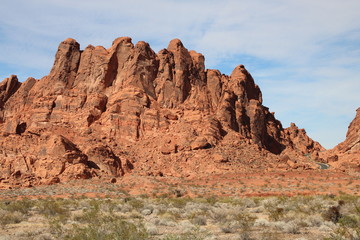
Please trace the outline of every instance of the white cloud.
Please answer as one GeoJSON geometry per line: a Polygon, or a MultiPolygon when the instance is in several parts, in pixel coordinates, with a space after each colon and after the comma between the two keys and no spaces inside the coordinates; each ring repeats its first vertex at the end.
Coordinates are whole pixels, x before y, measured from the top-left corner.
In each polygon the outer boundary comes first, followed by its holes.
{"type": "Polygon", "coordinates": [[[220,69],[229,74],[231,68],[239,64],[245,64],[261,87],[265,98],[265,104],[278,113],[278,118],[286,123],[293,121],[310,131],[312,136],[328,147],[342,140],[338,132],[323,122],[332,123],[344,132],[360,102],[359,88],[360,38],[360,0],[299,0],[295,1],[283,0],[256,0],[252,1],[238,0],[211,1],[199,0],[188,1],[160,0],[147,1],[143,0],[132,1],[116,0],[97,1],[93,0],[56,0],[52,1],[44,0],[5,0],[0,9],[0,78],[5,78],[16,68],[23,75],[37,71],[39,77],[46,74],[51,68],[57,45],[65,38],[72,37],[78,40],[84,49],[88,44],[109,46],[116,37],[129,36],[136,40],[147,40],[156,51],[166,47],[171,38],[181,38],[187,48],[202,52],[206,58],[207,67],[220,69]]]}

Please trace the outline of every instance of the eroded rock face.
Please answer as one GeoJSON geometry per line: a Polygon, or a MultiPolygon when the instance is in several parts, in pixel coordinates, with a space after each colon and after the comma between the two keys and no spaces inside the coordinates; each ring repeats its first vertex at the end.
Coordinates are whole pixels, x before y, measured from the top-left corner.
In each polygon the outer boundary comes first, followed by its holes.
{"type": "Polygon", "coordinates": [[[217,173],[223,171],[225,163],[227,171],[258,167],[267,167],[276,166],[281,160],[280,155],[286,152],[290,157],[293,152],[297,157],[322,150],[321,146],[309,138],[304,131],[293,125],[287,129],[283,129],[282,125],[268,109],[262,105],[262,94],[251,75],[242,64],[236,67],[230,76],[222,74],[217,70],[206,70],[204,56],[194,51],[188,51],[179,39],[172,40],[167,47],[156,54],[146,42],[139,42],[134,45],[129,37],[122,37],[115,40],[110,48],[88,46],[82,51],[79,44],[73,39],[67,39],[60,44],[55,57],[55,61],[49,75],[37,80],[30,78],[22,84],[18,82],[16,76],[5,79],[0,85],[0,128],[2,135],[0,152],[2,181],[24,185],[29,184],[52,183],[77,178],[106,177],[121,176],[136,170],[137,174],[154,175],[188,176],[204,172],[217,173]]]}
{"type": "Polygon", "coordinates": [[[337,146],[336,149],[342,153],[346,153],[359,152],[360,150],[360,109],[359,107],[356,111],[356,115],[354,119],[350,124],[347,132],[345,141],[337,146]]]}
{"type": "Polygon", "coordinates": [[[11,75],[10,77],[3,80],[0,84],[0,123],[4,122],[4,106],[8,99],[20,88],[21,84],[15,75],[11,75]]]}
{"type": "Polygon", "coordinates": [[[310,138],[307,135],[305,129],[300,129],[293,123],[291,123],[291,126],[285,129],[286,138],[287,138],[289,143],[285,144],[293,149],[298,151],[304,154],[310,154],[314,152],[314,150],[317,152],[323,151],[325,150],[319,143],[314,141],[310,138]]]}
{"type": "Polygon", "coordinates": [[[360,172],[360,107],[356,111],[356,116],[350,124],[347,132],[345,141],[339,144],[332,149],[329,150],[322,154],[321,155],[323,161],[329,163],[333,166],[341,169],[345,171],[354,172],[357,174],[360,172]]]}
{"type": "Polygon", "coordinates": [[[20,83],[15,75],[11,75],[10,77],[1,82],[0,87],[0,109],[3,109],[6,102],[19,88],[21,85],[21,83],[20,83]]]}
{"type": "Polygon", "coordinates": [[[54,84],[50,89],[52,89],[46,94],[61,94],[66,89],[71,87],[74,83],[77,73],[79,65],[81,52],[80,51],[80,44],[76,42],[77,41],[73,39],[69,38],[60,43],[58,50],[55,57],[55,61],[53,66],[48,77],[50,82],[54,84]]]}

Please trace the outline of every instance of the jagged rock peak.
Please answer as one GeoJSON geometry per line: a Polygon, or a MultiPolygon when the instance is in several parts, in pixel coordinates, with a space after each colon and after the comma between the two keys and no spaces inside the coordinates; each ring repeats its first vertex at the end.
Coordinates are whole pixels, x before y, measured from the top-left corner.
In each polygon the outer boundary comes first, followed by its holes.
{"type": "Polygon", "coordinates": [[[147,42],[143,41],[140,41],[136,43],[135,47],[139,49],[149,49],[150,47],[150,46],[147,42]]]}
{"type": "Polygon", "coordinates": [[[76,45],[80,46],[80,45],[75,39],[71,38],[68,38],[64,40],[61,44],[66,44],[73,45],[78,46],[76,45]]]}
{"type": "Polygon", "coordinates": [[[178,38],[174,39],[170,41],[168,46],[167,49],[171,51],[176,51],[181,48],[184,48],[184,46],[180,39],[176,39],[178,38]]]}
{"type": "Polygon", "coordinates": [[[341,169],[343,171],[347,171],[359,174],[360,170],[360,107],[355,111],[357,112],[355,117],[348,126],[348,130],[346,134],[346,139],[333,148],[324,152],[320,153],[320,156],[323,162],[327,162],[333,167],[341,169]]]}
{"type": "Polygon", "coordinates": [[[132,38],[128,37],[118,37],[120,38],[116,38],[113,42],[112,45],[115,46],[113,45],[117,45],[121,43],[132,43],[132,38]]]}
{"type": "Polygon", "coordinates": [[[18,80],[18,79],[16,75],[12,75],[8,78],[4,79],[5,80],[0,83],[0,111],[4,106],[5,102],[16,92],[21,85],[21,84],[18,80]]]}
{"type": "MultiPolygon", "coordinates": [[[[213,169],[225,169],[213,161],[212,154],[224,151],[226,161],[230,162],[229,168],[235,169],[240,159],[250,159],[257,155],[256,167],[262,167],[285,151],[296,154],[297,158],[320,149],[318,145],[295,127],[284,129],[268,108],[262,105],[262,94],[251,75],[242,64],[237,66],[229,77],[216,70],[205,70],[205,59],[203,55],[194,51],[188,51],[179,39],[172,39],[167,48],[156,54],[146,42],[140,41],[134,45],[130,37],[121,37],[114,40],[110,48],[88,46],[82,52],[76,40],[69,38],[60,43],[53,66],[49,74],[39,80],[29,79],[21,85],[14,75],[0,83],[0,132],[5,137],[0,139],[0,175],[13,180],[29,179],[31,184],[46,180],[59,179],[89,178],[104,175],[113,175],[118,176],[129,173],[134,168],[143,175],[156,175],[160,170],[165,174],[185,175],[189,172],[202,171],[209,166],[213,169]],[[176,168],[180,162],[182,167],[176,168]]],[[[249,162],[241,162],[241,166],[246,168],[249,162]]]]}
{"type": "Polygon", "coordinates": [[[349,125],[345,141],[341,143],[337,146],[334,148],[336,149],[342,153],[360,152],[360,109],[359,107],[356,111],[356,115],[355,117],[349,125]]]}
{"type": "Polygon", "coordinates": [[[58,94],[63,92],[64,88],[71,87],[75,79],[77,72],[80,60],[81,53],[80,49],[80,45],[75,39],[69,38],[60,43],[55,58],[54,64],[50,72],[49,76],[50,80],[54,85],[54,93],[58,94]]]}

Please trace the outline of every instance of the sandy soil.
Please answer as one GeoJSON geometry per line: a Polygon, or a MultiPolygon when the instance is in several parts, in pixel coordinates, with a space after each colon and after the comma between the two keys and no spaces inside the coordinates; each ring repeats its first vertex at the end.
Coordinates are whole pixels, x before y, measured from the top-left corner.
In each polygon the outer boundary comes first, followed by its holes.
{"type": "Polygon", "coordinates": [[[77,196],[99,197],[104,196],[115,196],[121,194],[156,196],[187,196],[194,197],[225,196],[239,197],[252,196],[282,196],[329,194],[336,195],[344,193],[354,195],[360,195],[360,176],[330,169],[324,170],[317,170],[268,171],[238,172],[233,172],[215,175],[211,174],[202,176],[185,178],[167,177],[141,176],[133,174],[125,175],[124,177],[103,179],[75,180],[68,182],[45,186],[40,186],[25,188],[18,188],[6,189],[5,185],[0,192],[0,198],[21,198],[25,197],[32,198],[54,197],[77,196]]]}

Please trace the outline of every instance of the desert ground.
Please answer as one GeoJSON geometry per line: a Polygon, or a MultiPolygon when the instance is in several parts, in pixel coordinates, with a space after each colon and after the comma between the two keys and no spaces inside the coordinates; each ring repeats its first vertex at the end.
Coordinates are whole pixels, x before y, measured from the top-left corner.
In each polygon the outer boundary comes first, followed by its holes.
{"type": "Polygon", "coordinates": [[[325,170],[293,171],[278,171],[225,174],[214,176],[184,179],[168,177],[149,177],[130,175],[119,178],[96,180],[75,180],[65,183],[27,188],[15,188],[1,191],[0,215],[0,239],[164,239],[168,240],[203,239],[348,239],[359,239],[360,235],[360,178],[339,171],[335,171],[330,168],[325,170]]]}

